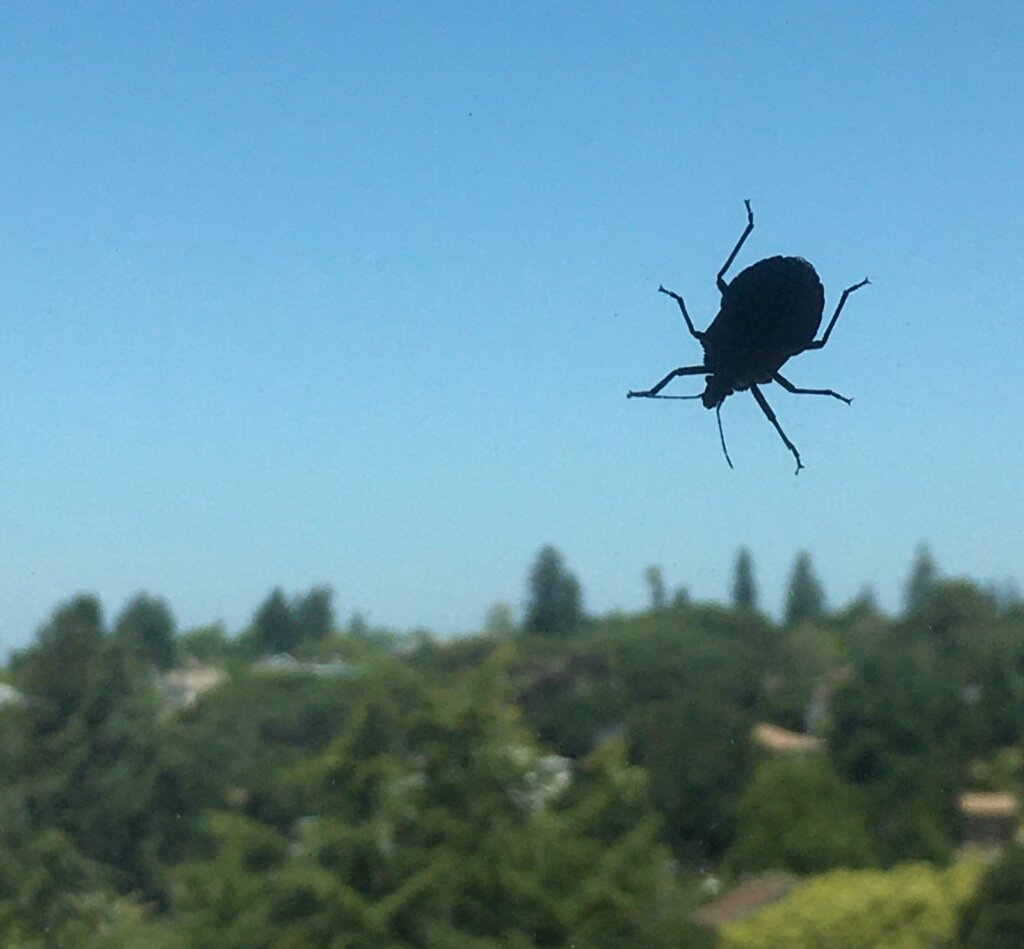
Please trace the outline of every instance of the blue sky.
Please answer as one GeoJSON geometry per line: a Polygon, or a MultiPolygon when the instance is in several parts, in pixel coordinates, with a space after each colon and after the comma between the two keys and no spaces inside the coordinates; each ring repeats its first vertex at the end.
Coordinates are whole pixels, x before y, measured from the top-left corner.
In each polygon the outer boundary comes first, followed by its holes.
{"type": "Polygon", "coordinates": [[[725,598],[736,548],[751,547],[765,607],[777,609],[795,552],[807,547],[833,604],[848,600],[868,581],[893,609],[917,542],[927,539],[944,571],[985,579],[1020,578],[1024,524],[1024,265],[1023,9],[1017,4],[374,4],[250,3],[9,3],[0,8],[0,318],[6,330],[0,368],[0,646],[23,646],[58,601],[82,589],[98,592],[111,615],[138,589],[167,597],[183,627],[220,619],[237,630],[272,586],[333,585],[340,616],[359,608],[375,623],[456,632],[476,628],[492,601],[523,602],[528,565],[546,541],[561,549],[594,612],[642,607],[648,564],[701,599],[725,598]],[[823,278],[829,313],[842,288],[869,275],[873,284],[852,297],[827,348],[792,360],[785,372],[798,385],[831,387],[855,398],[853,405],[765,390],[807,468],[794,478],[790,456],[747,393],[727,400],[722,415],[735,471],[724,465],[713,415],[696,403],[626,401],[624,395],[701,356],[658,283],[682,292],[699,327],[716,313],[715,273],[744,227],[743,198],[752,199],[757,226],[736,265],[781,252],[809,257],[823,278]]]}

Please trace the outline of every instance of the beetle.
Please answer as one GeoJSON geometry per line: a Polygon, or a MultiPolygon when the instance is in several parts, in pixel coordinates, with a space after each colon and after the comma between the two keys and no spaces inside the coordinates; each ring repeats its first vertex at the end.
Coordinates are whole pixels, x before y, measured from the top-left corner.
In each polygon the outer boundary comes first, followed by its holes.
{"type": "Polygon", "coordinates": [[[814,266],[801,257],[775,256],[761,260],[742,271],[728,284],[724,277],[755,226],[750,201],[746,199],[747,225],[716,277],[721,299],[719,312],[705,331],[696,330],[681,295],[659,285],[659,291],[676,301],[690,334],[699,341],[705,353],[702,365],[676,368],[648,390],[627,392],[627,398],[700,398],[706,408],[716,410],[722,447],[728,464],[732,467],[721,429],[720,408],[730,394],[748,389],[795,458],[797,474],[803,467],[799,452],[784,431],[759,386],[775,381],[791,393],[831,396],[849,405],[852,400],[830,389],[808,389],[795,386],[778,371],[791,357],[808,350],[821,349],[827,342],[850,294],[871,282],[866,279],[844,290],[821,339],[815,340],[824,312],[824,289],[814,266]],[[666,396],[658,394],[676,377],[706,374],[704,393],[698,396],[666,396]]]}

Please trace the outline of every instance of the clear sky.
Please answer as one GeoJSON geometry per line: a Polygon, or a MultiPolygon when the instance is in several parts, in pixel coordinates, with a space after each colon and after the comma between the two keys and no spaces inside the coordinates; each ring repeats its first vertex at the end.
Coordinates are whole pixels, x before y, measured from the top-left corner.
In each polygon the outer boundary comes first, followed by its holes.
{"type": "Polygon", "coordinates": [[[58,601],[84,589],[98,593],[111,615],[138,589],[167,597],[183,627],[221,619],[238,630],[274,584],[293,592],[329,582],[341,617],[358,608],[375,623],[456,632],[477,628],[492,601],[523,602],[527,570],[542,543],[554,542],[580,580],[590,611],[641,608],[648,564],[701,600],[725,598],[737,547],[750,546],[765,607],[777,609],[795,552],[806,547],[834,605],[872,582],[884,606],[894,609],[917,542],[928,540],[943,571],[995,580],[1024,574],[1024,250],[1024,8],[1018,3],[443,3],[7,3],[0,7],[0,526],[0,647],[23,646],[58,601]],[[797,385],[831,387],[855,398],[853,405],[765,388],[807,468],[794,478],[792,459],[748,393],[729,398],[722,414],[735,471],[722,459],[714,416],[697,402],[626,401],[624,395],[701,356],[659,283],[684,293],[698,327],[716,313],[715,273],[744,227],[743,199],[751,198],[757,226],[736,265],[779,253],[807,256],[823,276],[829,313],[842,288],[868,275],[873,283],[852,297],[826,349],[796,357],[785,370],[797,385]]]}

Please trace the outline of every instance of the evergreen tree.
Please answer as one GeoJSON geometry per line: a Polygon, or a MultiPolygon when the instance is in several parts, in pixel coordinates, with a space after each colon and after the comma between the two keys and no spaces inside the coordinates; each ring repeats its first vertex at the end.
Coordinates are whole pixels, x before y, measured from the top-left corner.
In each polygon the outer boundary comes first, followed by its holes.
{"type": "Polygon", "coordinates": [[[503,637],[512,633],[515,628],[515,618],[511,607],[507,602],[499,601],[491,605],[487,610],[484,621],[484,632],[489,635],[503,637]]]}
{"type": "Polygon", "coordinates": [[[809,554],[805,551],[801,551],[796,558],[789,583],[785,609],[785,624],[790,625],[806,621],[820,620],[825,614],[825,598],[823,588],[814,573],[809,554]]]}
{"type": "Polygon", "coordinates": [[[662,846],[643,771],[630,763],[621,741],[602,745],[574,768],[536,748],[503,694],[499,667],[492,667],[451,688],[431,688],[394,670],[378,673],[338,736],[323,753],[293,769],[291,780],[303,817],[286,837],[279,822],[270,825],[245,814],[210,813],[208,823],[212,846],[202,859],[176,868],[174,913],[193,945],[226,947],[346,945],[358,949],[411,946],[510,947],[579,945],[594,949],[633,945],[659,949],[695,944],[662,846]]]}
{"type": "Polygon", "coordinates": [[[255,639],[261,651],[265,653],[291,653],[297,644],[296,625],[291,608],[282,590],[278,587],[271,592],[255,614],[253,624],[255,639]]]}
{"type": "Polygon", "coordinates": [[[734,570],[734,577],[732,587],[732,604],[735,609],[746,610],[757,610],[757,590],[755,581],[751,554],[747,548],[743,546],[737,554],[734,570]]]}
{"type": "Polygon", "coordinates": [[[940,861],[947,857],[957,825],[953,794],[962,760],[963,705],[958,684],[950,677],[948,668],[938,663],[929,643],[891,632],[861,647],[856,670],[833,694],[830,701],[830,722],[827,739],[830,754],[840,776],[861,788],[868,808],[869,829],[877,855],[884,865],[918,859],[940,861]]]}
{"type": "Polygon", "coordinates": [[[905,585],[904,594],[905,615],[915,614],[924,604],[938,583],[939,575],[937,567],[929,548],[925,543],[921,543],[918,547],[913,565],[905,585]]]}
{"type": "Polygon", "coordinates": [[[130,653],[148,664],[162,670],[170,669],[175,663],[175,622],[169,606],[164,600],[140,592],[128,602],[117,619],[114,632],[130,653]]]}
{"type": "Polygon", "coordinates": [[[91,684],[91,675],[98,663],[105,643],[101,604],[93,595],[79,595],[55,609],[50,621],[39,630],[37,642],[32,648],[13,657],[11,666],[18,688],[37,702],[33,706],[40,729],[63,725],[78,706],[91,684]]]}
{"type": "Polygon", "coordinates": [[[292,616],[295,628],[295,636],[297,640],[320,641],[330,632],[334,625],[333,592],[329,586],[312,587],[304,596],[296,597],[292,605],[292,616]]]}
{"type": "Polygon", "coordinates": [[[655,565],[648,567],[645,573],[645,577],[649,588],[651,609],[656,611],[664,608],[666,595],[664,582],[660,568],[655,565]]]}
{"type": "Polygon", "coordinates": [[[552,545],[546,545],[540,551],[530,574],[529,581],[530,596],[525,626],[528,631],[543,634],[561,634],[571,631],[579,626],[582,620],[581,593],[579,582],[565,567],[560,553],[552,545]]]}

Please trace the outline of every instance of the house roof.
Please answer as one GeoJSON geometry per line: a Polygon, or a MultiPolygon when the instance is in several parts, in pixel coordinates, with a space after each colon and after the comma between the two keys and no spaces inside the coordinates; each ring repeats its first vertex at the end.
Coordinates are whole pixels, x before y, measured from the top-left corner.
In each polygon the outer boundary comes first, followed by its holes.
{"type": "Polygon", "coordinates": [[[798,878],[789,873],[770,873],[742,883],[728,891],[718,898],[699,907],[694,914],[696,921],[706,927],[715,929],[726,924],[741,921],[764,907],[785,897],[796,883],[798,878]]]}
{"type": "Polygon", "coordinates": [[[752,735],[754,742],[770,751],[782,753],[802,753],[822,751],[826,744],[823,739],[809,735],[795,732],[767,723],[758,723],[753,728],[752,735]]]}
{"type": "Polygon", "coordinates": [[[1007,792],[968,792],[960,795],[959,806],[961,812],[967,817],[1011,817],[1017,814],[1019,805],[1016,796],[1007,792]]]}

